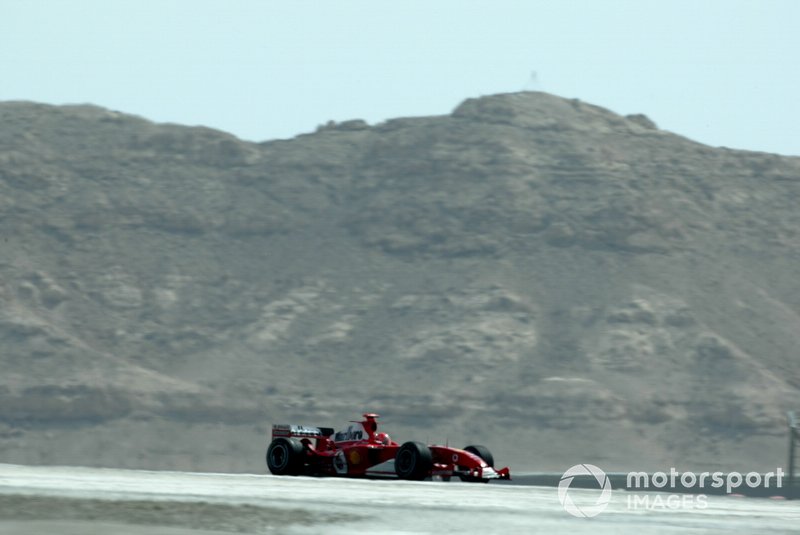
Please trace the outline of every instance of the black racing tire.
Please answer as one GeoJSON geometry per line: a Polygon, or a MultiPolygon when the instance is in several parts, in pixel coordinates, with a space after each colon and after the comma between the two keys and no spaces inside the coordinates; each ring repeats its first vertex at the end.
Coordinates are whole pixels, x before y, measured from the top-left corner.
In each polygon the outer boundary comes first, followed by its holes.
{"type": "Polygon", "coordinates": [[[397,475],[400,479],[413,480],[422,480],[429,476],[431,468],[433,467],[433,457],[431,451],[425,444],[418,442],[405,442],[398,450],[395,459],[395,470],[397,475]]]}
{"type": "Polygon", "coordinates": [[[266,457],[267,466],[272,474],[277,475],[290,475],[294,476],[302,473],[304,466],[304,446],[298,441],[291,438],[276,438],[271,443],[267,450],[266,457]]]}
{"type": "Polygon", "coordinates": [[[474,454],[481,458],[489,467],[494,467],[494,461],[493,456],[487,447],[480,445],[469,445],[464,448],[464,451],[474,454]]]}

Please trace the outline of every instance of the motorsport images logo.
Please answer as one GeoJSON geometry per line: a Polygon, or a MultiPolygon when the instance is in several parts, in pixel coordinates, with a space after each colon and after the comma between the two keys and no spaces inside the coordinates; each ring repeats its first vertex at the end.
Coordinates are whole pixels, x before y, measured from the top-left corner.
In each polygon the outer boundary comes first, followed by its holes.
{"type": "Polygon", "coordinates": [[[566,511],[573,516],[587,518],[596,516],[604,511],[611,499],[612,489],[610,481],[603,470],[592,464],[580,464],[571,467],[564,473],[559,483],[558,490],[559,501],[566,511]],[[570,491],[570,486],[576,476],[590,476],[595,478],[601,491],[598,497],[595,492],[590,490],[570,491]]]}

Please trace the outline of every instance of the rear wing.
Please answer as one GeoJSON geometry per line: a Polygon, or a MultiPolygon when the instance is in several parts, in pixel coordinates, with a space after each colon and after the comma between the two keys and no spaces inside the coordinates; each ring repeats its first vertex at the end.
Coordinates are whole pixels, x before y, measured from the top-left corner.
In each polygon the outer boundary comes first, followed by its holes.
{"type": "Polygon", "coordinates": [[[329,437],[334,433],[334,429],[325,427],[314,427],[298,425],[276,424],[272,426],[272,438],[287,437],[314,438],[329,437]]]}

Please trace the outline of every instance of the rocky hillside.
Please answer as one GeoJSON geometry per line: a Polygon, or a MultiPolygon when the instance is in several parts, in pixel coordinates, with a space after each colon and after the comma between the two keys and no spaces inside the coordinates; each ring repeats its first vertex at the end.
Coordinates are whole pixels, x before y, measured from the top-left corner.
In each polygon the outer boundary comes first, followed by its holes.
{"type": "Polygon", "coordinates": [[[593,462],[607,469],[766,469],[785,463],[784,410],[798,408],[800,325],[800,159],[704,146],[658,128],[643,115],[623,117],[583,102],[530,92],[468,99],[447,116],[397,119],[372,126],[358,120],[323,125],[313,134],[253,145],[216,130],[161,124],[91,106],[51,106],[21,102],[0,102],[0,462],[78,464],[180,469],[264,471],[263,453],[271,422],[339,425],[366,410],[381,412],[394,439],[487,443],[498,458],[519,469],[559,470],[579,462],[593,462]]]}

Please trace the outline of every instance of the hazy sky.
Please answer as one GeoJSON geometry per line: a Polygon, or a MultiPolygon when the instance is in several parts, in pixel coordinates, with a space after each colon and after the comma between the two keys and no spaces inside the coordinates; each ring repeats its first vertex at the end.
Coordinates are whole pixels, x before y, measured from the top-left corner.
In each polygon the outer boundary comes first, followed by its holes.
{"type": "Polygon", "coordinates": [[[216,127],[250,140],[293,137],[331,119],[363,118],[372,124],[391,117],[446,114],[467,97],[536,89],[597,104],[622,114],[646,113],[658,126],[708,144],[800,155],[800,1],[622,0],[485,1],[455,0],[395,1],[299,0],[136,0],[1,0],[0,11],[0,100],[29,100],[53,103],[92,103],[156,120],[216,127]]]}

